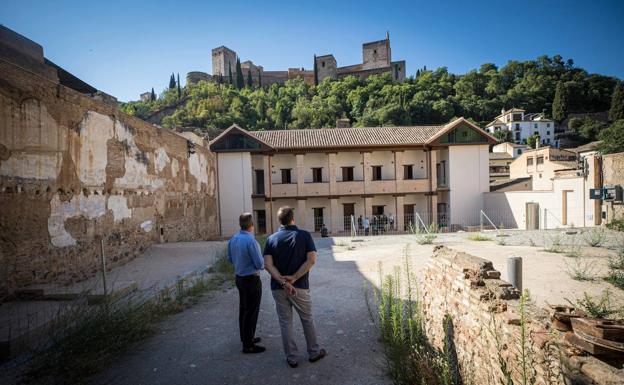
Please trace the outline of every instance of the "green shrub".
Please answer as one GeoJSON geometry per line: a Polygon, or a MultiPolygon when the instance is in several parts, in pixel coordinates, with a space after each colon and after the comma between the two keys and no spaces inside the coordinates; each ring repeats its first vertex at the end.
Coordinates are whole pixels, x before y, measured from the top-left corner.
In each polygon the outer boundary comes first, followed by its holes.
{"type": "Polygon", "coordinates": [[[620,219],[614,219],[609,223],[605,226],[608,228],[612,230],[620,231],[624,231],[624,218],[620,219]]]}
{"type": "Polygon", "coordinates": [[[579,281],[594,281],[597,277],[595,273],[595,269],[594,264],[590,261],[584,261],[580,258],[576,258],[572,263],[566,263],[566,271],[569,276],[573,279],[579,281]]]}
{"type": "Polygon", "coordinates": [[[584,291],[583,298],[577,299],[574,303],[568,299],[565,300],[574,307],[581,309],[590,317],[596,318],[615,319],[621,318],[624,314],[624,308],[620,307],[621,308],[614,307],[611,302],[611,294],[609,290],[604,290],[601,297],[593,297],[584,291]]]}
{"type": "MultiPolygon", "coordinates": [[[[416,285],[416,279],[410,268],[407,249],[406,248],[405,265],[405,276],[402,280],[400,268],[396,268],[393,274],[384,276],[380,268],[381,289],[375,291],[375,297],[377,301],[376,312],[370,312],[377,323],[386,360],[387,369],[394,383],[402,385],[415,384],[446,385],[461,384],[457,363],[452,359],[450,337],[445,338],[445,347],[441,350],[435,348],[429,343],[424,326],[424,316],[416,285]]],[[[444,329],[447,334],[452,326],[451,317],[445,317],[444,324],[444,329]]]]}
{"type": "Polygon", "coordinates": [[[416,242],[421,245],[433,244],[433,241],[437,238],[436,234],[438,230],[437,226],[434,222],[430,224],[427,229],[422,228],[419,226],[414,226],[410,223],[408,226],[409,231],[416,236],[416,242]]]}
{"type": "Polygon", "coordinates": [[[487,236],[480,233],[476,233],[469,236],[468,239],[474,241],[488,241],[492,240],[491,238],[487,236]]]}
{"type": "Polygon", "coordinates": [[[599,247],[604,241],[606,236],[604,228],[598,227],[597,228],[593,228],[583,234],[584,239],[587,244],[592,247],[599,247]]]}

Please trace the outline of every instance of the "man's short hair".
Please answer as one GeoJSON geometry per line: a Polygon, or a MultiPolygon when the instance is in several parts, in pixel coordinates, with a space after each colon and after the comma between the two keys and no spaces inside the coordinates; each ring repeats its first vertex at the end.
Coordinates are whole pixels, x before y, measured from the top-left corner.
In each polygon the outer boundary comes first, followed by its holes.
{"type": "Polygon", "coordinates": [[[277,215],[280,223],[285,226],[291,223],[294,218],[294,211],[291,207],[287,206],[283,206],[278,209],[277,215]]]}
{"type": "Polygon", "coordinates": [[[253,221],[253,215],[250,213],[244,213],[240,215],[239,219],[239,223],[241,230],[246,230],[253,226],[254,222],[253,221]]]}

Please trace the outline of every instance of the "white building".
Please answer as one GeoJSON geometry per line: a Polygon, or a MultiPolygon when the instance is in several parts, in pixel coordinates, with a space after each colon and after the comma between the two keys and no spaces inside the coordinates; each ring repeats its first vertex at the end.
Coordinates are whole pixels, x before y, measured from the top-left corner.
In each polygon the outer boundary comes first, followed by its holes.
{"type": "Polygon", "coordinates": [[[488,146],[497,142],[494,138],[462,117],[444,125],[426,126],[247,131],[234,124],[210,143],[210,148],[217,156],[221,234],[227,237],[237,230],[239,213],[254,212],[257,232],[273,232],[279,227],[275,212],[280,206],[287,205],[295,209],[297,225],[310,231],[318,231],[324,223],[333,234],[351,231],[351,216],[371,219],[375,216],[392,215],[395,219],[395,229],[400,232],[421,219],[427,224],[434,222],[443,227],[471,226],[479,223],[479,214],[484,205],[483,194],[489,191],[488,164],[488,146]]]}
{"type": "Polygon", "coordinates": [[[526,144],[527,138],[533,135],[539,135],[541,145],[546,145],[558,147],[555,137],[555,132],[554,121],[545,118],[540,114],[533,113],[528,115],[523,109],[512,108],[506,111],[502,110],[500,115],[487,125],[485,129],[488,133],[493,134],[497,132],[505,130],[511,132],[511,139],[516,143],[526,144]]]}

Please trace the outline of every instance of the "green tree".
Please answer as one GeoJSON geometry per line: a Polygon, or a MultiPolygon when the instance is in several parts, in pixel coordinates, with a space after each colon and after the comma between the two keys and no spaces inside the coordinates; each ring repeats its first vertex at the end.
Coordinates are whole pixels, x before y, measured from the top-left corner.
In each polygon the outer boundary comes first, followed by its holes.
{"type": "Polygon", "coordinates": [[[169,89],[174,89],[176,86],[176,82],[174,74],[172,73],[170,77],[169,84],[169,89]]]}
{"type": "Polygon", "coordinates": [[[540,142],[540,136],[538,135],[532,135],[528,137],[526,141],[528,146],[531,148],[537,148],[537,147],[540,142]]]}
{"type": "Polygon", "coordinates": [[[511,142],[512,140],[512,135],[511,131],[507,130],[498,130],[500,131],[496,131],[492,134],[498,141],[503,142],[511,142]]]}
{"type": "Polygon", "coordinates": [[[563,82],[559,81],[556,86],[555,93],[552,106],[552,116],[555,121],[560,122],[566,118],[568,114],[568,103],[569,103],[567,90],[563,82]]]}
{"type": "Polygon", "coordinates": [[[154,101],[156,100],[156,96],[154,90],[154,89],[152,86],[150,97],[150,101],[154,101]]]}
{"type": "Polygon", "coordinates": [[[314,55],[314,67],[313,65],[314,71],[314,85],[317,86],[319,82],[318,75],[318,67],[316,57],[316,55],[314,55]]]}
{"type": "Polygon", "coordinates": [[[251,71],[251,68],[250,68],[247,73],[247,87],[251,88],[253,87],[253,83],[251,71]]]}
{"type": "Polygon", "coordinates": [[[618,81],[613,91],[609,113],[609,118],[613,121],[624,119],[624,84],[622,81],[618,81]]]}
{"type": "Polygon", "coordinates": [[[230,85],[234,85],[233,81],[234,81],[232,74],[231,65],[230,61],[229,63],[228,61],[228,80],[230,85]]]}
{"type": "Polygon", "coordinates": [[[599,150],[604,154],[616,153],[620,152],[624,152],[624,119],[621,119],[613,122],[611,126],[605,129],[600,132],[599,138],[602,142],[599,146],[599,150]]]}
{"type": "Polygon", "coordinates": [[[261,88],[262,86],[261,72],[258,68],[258,87],[261,88]]]}
{"type": "Polygon", "coordinates": [[[179,99],[181,96],[181,88],[179,74],[178,72],[177,77],[177,93],[179,99]]]}
{"type": "Polygon", "coordinates": [[[241,90],[244,86],[244,76],[242,72],[240,60],[241,59],[237,58],[236,65],[236,85],[237,89],[241,90]]]}

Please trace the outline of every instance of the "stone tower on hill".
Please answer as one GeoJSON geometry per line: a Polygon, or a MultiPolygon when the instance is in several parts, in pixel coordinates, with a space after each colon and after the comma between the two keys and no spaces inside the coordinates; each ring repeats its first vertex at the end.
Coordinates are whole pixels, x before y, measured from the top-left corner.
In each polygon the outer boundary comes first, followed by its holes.
{"type": "MultiPolygon", "coordinates": [[[[328,77],[338,79],[350,76],[356,76],[363,79],[376,74],[390,73],[395,80],[402,81],[406,78],[406,62],[402,60],[393,62],[392,59],[389,34],[387,33],[385,39],[362,44],[362,63],[358,64],[339,67],[335,58],[332,54],[316,56],[316,62],[319,82],[328,77]]],[[[246,80],[250,71],[253,84],[265,86],[275,83],[281,84],[290,79],[300,78],[309,84],[314,84],[314,69],[292,68],[279,71],[267,71],[260,65],[255,64],[250,60],[241,62],[241,69],[246,80]]],[[[195,71],[187,75],[187,82],[192,84],[204,80],[209,81],[228,80],[229,71],[231,67],[232,74],[235,78],[237,53],[223,45],[212,50],[212,77],[205,73],[195,71]]],[[[315,63],[311,63],[313,68],[315,63]]]]}
{"type": "Polygon", "coordinates": [[[236,52],[224,46],[222,46],[212,49],[212,75],[215,76],[219,75],[226,77],[229,75],[229,70],[231,67],[232,74],[235,74],[236,66],[236,58],[237,60],[236,52]]]}

